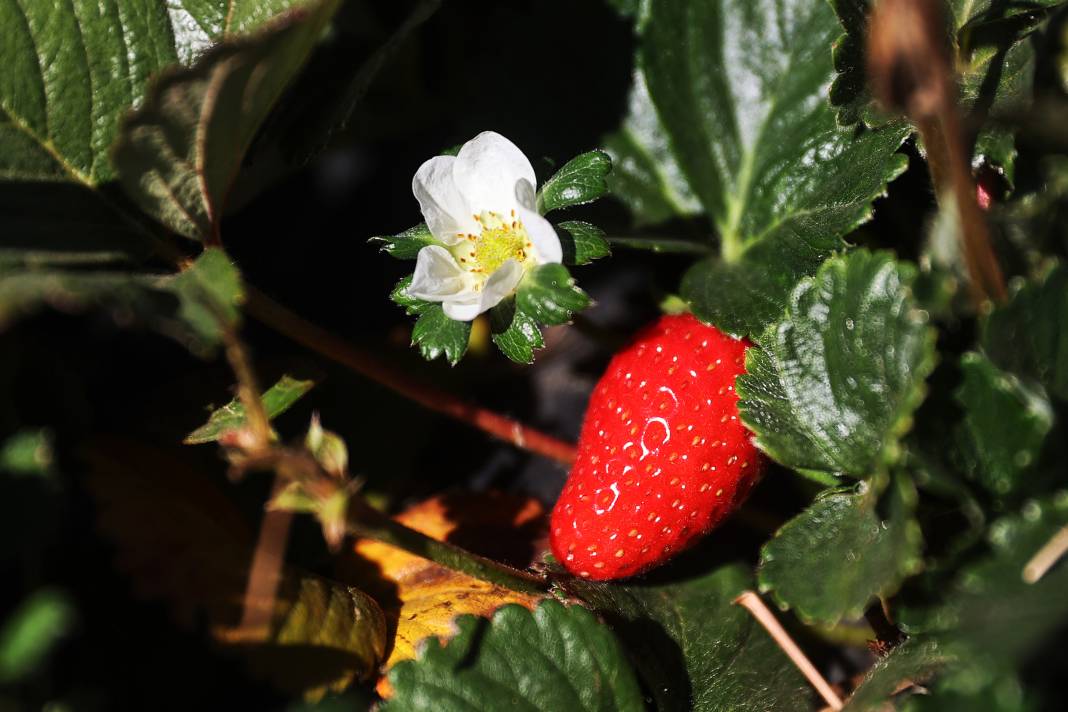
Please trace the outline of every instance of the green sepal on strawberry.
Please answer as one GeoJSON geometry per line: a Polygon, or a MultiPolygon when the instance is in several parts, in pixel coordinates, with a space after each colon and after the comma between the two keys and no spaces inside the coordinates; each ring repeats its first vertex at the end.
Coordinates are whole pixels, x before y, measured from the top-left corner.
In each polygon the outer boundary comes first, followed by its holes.
{"type": "Polygon", "coordinates": [[[734,338],[688,314],[662,317],[615,355],[591,396],[578,446],[576,462],[552,513],[550,532],[554,556],[574,575],[599,580],[629,577],[658,566],[688,547],[737,509],[763,471],[764,457],[752,443],[752,435],[739,420],[734,379],[744,372],[746,340],[734,338]]]}

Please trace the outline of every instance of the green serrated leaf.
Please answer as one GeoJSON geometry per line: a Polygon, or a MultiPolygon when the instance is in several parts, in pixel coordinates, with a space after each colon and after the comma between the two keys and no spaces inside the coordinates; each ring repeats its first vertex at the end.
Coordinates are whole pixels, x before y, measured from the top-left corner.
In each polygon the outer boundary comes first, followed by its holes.
{"type": "Polygon", "coordinates": [[[842,712],[873,712],[884,709],[888,700],[898,689],[900,684],[906,680],[920,685],[953,661],[953,656],[942,650],[937,641],[923,638],[912,638],[899,645],[875,663],[868,671],[844,707],[842,712]]]}
{"type": "Polygon", "coordinates": [[[407,260],[416,259],[419,251],[426,246],[440,244],[433,236],[424,222],[397,235],[370,238],[370,241],[380,243],[381,249],[394,258],[407,260]]]}
{"type": "Polygon", "coordinates": [[[996,309],[983,321],[981,342],[984,350],[999,367],[1023,377],[1033,379],[1044,386],[1049,392],[1063,399],[1068,399],[1068,268],[1058,264],[1036,281],[1017,283],[1009,301],[996,309]]]}
{"type": "Polygon", "coordinates": [[[408,315],[415,315],[420,314],[434,304],[411,296],[407,292],[414,275],[408,275],[400,279],[390,294],[390,299],[398,305],[403,307],[408,315]]]}
{"type": "Polygon", "coordinates": [[[454,621],[458,634],[444,646],[435,639],[428,639],[416,661],[401,662],[392,669],[388,678],[396,694],[383,705],[384,712],[416,712],[423,710],[438,712],[497,712],[504,709],[552,712],[564,710],[639,712],[645,709],[642,694],[622,649],[609,630],[590,613],[579,606],[566,607],[554,601],[546,601],[532,612],[513,604],[499,609],[491,620],[462,615],[454,621]]]}
{"type": "Polygon", "coordinates": [[[916,269],[885,254],[861,250],[828,260],[815,277],[803,280],[791,294],[785,317],[762,337],[762,347],[747,351],[747,374],[738,378],[739,406],[743,421],[757,434],[756,444],[777,461],[793,468],[845,474],[863,479],[897,461],[901,451],[899,440],[910,427],[912,414],[926,395],[924,382],[936,362],[934,330],[928,326],[926,314],[918,310],[910,290],[916,269]]]}
{"type": "MultiPolygon", "coordinates": [[[[299,3],[300,11],[284,14],[254,37],[223,43],[201,56],[191,68],[166,72],[155,81],[142,104],[124,119],[112,155],[120,181],[128,194],[146,212],[181,235],[203,241],[216,238],[228,193],[252,139],[283,91],[301,69],[339,5],[339,0],[321,0],[299,3]]],[[[250,26],[257,26],[274,15],[268,5],[247,14],[250,26]]]]}
{"type": "MultiPolygon", "coordinates": [[[[245,424],[245,409],[239,399],[235,398],[226,405],[212,412],[207,422],[188,435],[183,442],[187,444],[201,444],[216,441],[224,432],[239,428],[245,424]]],[[[286,411],[308,392],[316,384],[309,380],[297,380],[285,374],[281,379],[262,394],[262,400],[269,419],[273,419],[286,411]]]]}
{"type": "Polygon", "coordinates": [[[164,4],[119,0],[104,7],[49,2],[5,3],[0,7],[0,60],[5,68],[0,81],[0,173],[8,182],[0,184],[0,206],[15,205],[15,211],[2,210],[5,241],[40,250],[60,246],[70,249],[119,249],[142,256],[150,242],[135,221],[121,215],[116,202],[107,195],[107,185],[117,176],[109,152],[119,132],[120,119],[131,107],[144,105],[150,79],[176,66],[192,64],[211,44],[255,32],[299,4],[288,0],[257,3],[208,0],[171,7],[164,4]]]}
{"type": "Polygon", "coordinates": [[[594,150],[575,157],[558,170],[550,179],[546,181],[538,192],[537,205],[538,212],[544,215],[556,210],[592,202],[609,192],[606,178],[612,170],[612,161],[608,154],[600,150],[594,150]]]}
{"type": "Polygon", "coordinates": [[[845,246],[841,237],[871,217],[871,203],[906,166],[906,158],[895,153],[907,135],[905,127],[856,132],[839,128],[823,93],[834,73],[829,49],[839,27],[826,3],[797,0],[761,0],[755,3],[735,3],[722,0],[669,0],[654,4],[643,34],[641,62],[649,90],[678,162],[719,233],[724,262],[703,261],[686,275],[681,291],[699,317],[735,334],[756,334],[779,313],[791,289],[801,277],[813,274],[824,259],[845,246]],[[767,18],[774,18],[776,31],[769,36],[767,18]]]}
{"type": "Polygon", "coordinates": [[[429,361],[443,355],[451,365],[457,364],[467,350],[471,329],[471,322],[454,321],[446,315],[440,304],[433,303],[420,309],[418,318],[412,332],[412,344],[418,346],[423,357],[429,361]]]}
{"type": "Polygon", "coordinates": [[[1027,473],[1037,462],[1044,442],[1053,425],[1052,407],[1041,389],[1029,388],[1011,375],[999,369],[988,359],[976,353],[967,353],[962,358],[963,381],[955,396],[964,410],[962,437],[965,454],[972,464],[975,477],[989,492],[1002,497],[1028,487],[1027,473]]]}
{"type": "Polygon", "coordinates": [[[587,222],[581,221],[565,221],[556,225],[566,233],[560,236],[563,250],[563,260],[566,265],[583,265],[603,257],[609,256],[611,252],[603,230],[587,222]]]}
{"type": "Polygon", "coordinates": [[[644,73],[635,71],[628,101],[628,110],[619,130],[605,137],[604,145],[613,162],[613,169],[608,178],[609,191],[624,203],[638,226],[664,222],[672,218],[699,215],[702,210],[672,152],[667,135],[649,95],[644,73]]]}
{"type": "Polygon", "coordinates": [[[533,363],[535,351],[544,347],[544,340],[538,323],[528,314],[516,308],[515,301],[511,300],[498,305],[489,311],[493,343],[497,345],[503,354],[516,363],[525,364],[533,363]]]}
{"type": "Polygon", "coordinates": [[[590,305],[590,299],[575,283],[565,266],[558,264],[545,264],[537,267],[529,272],[520,284],[516,299],[516,310],[525,313],[539,324],[552,325],[567,323],[571,319],[573,312],[581,311],[590,305]]]}
{"type": "Polygon", "coordinates": [[[784,610],[792,610],[804,620],[833,625],[842,620],[859,618],[873,598],[891,596],[905,579],[921,568],[922,534],[914,517],[917,497],[912,483],[903,475],[894,478],[882,501],[876,487],[868,482],[860,482],[850,491],[832,491],[820,497],[806,510],[782,527],[762,549],[759,577],[761,591],[769,591],[784,610]]]}
{"type": "Polygon", "coordinates": [[[660,712],[761,712],[765,710],[799,710],[808,708],[809,693],[803,678],[757,622],[744,609],[733,604],[734,599],[753,584],[748,567],[733,563],[679,582],[653,584],[632,581],[623,585],[576,581],[567,588],[603,612],[630,653],[660,712]]]}

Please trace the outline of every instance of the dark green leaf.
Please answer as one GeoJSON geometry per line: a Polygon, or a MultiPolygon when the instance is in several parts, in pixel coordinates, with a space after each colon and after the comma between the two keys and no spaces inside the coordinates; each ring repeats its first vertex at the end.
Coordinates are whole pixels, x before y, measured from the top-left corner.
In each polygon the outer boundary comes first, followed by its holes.
{"type": "Polygon", "coordinates": [[[214,248],[205,251],[189,268],[176,275],[156,275],[139,273],[52,268],[55,259],[45,260],[45,269],[37,269],[32,261],[8,259],[0,262],[0,329],[45,307],[78,312],[93,308],[107,310],[117,325],[145,324],[177,340],[198,355],[209,355],[218,343],[221,324],[234,322],[238,317],[237,306],[242,296],[240,275],[222,250],[214,248]]]}
{"type": "Polygon", "coordinates": [[[499,305],[490,310],[490,316],[492,339],[504,355],[516,363],[529,364],[534,361],[534,351],[544,347],[544,340],[538,324],[529,314],[517,309],[514,300],[499,305]]]}
{"type": "Polygon", "coordinates": [[[984,356],[969,352],[962,357],[963,382],[955,396],[964,410],[963,441],[966,454],[973,463],[975,476],[986,489],[995,495],[1004,496],[1026,487],[1028,471],[1037,463],[1043,443],[1053,424],[1053,412],[1042,389],[1029,388],[1011,375],[999,369],[984,356]]]}
{"type": "MultiPolygon", "coordinates": [[[[204,54],[191,68],[172,71],[156,80],[142,105],[125,118],[112,155],[123,187],[144,210],[177,233],[198,240],[215,239],[230,188],[253,137],[282,92],[303,65],[338,6],[340,0],[321,0],[302,4],[302,11],[286,14],[256,37],[225,43],[204,54]]],[[[250,11],[248,22],[269,18],[273,13],[265,7],[250,11]]]]}
{"type": "Polygon", "coordinates": [[[420,314],[434,304],[408,295],[407,290],[411,283],[414,275],[407,275],[400,280],[390,294],[390,299],[398,305],[403,307],[408,315],[415,315],[420,314]]]}
{"type": "Polygon", "coordinates": [[[489,620],[466,616],[456,618],[458,634],[444,646],[434,638],[428,639],[417,660],[399,663],[388,676],[396,694],[382,707],[385,712],[416,712],[423,710],[438,712],[495,712],[506,709],[552,712],[568,711],[641,711],[645,709],[640,689],[621,648],[609,630],[584,609],[547,600],[533,612],[516,605],[504,606],[489,620]]]}
{"type": "Polygon", "coordinates": [[[681,291],[699,317],[735,334],[756,334],[777,317],[791,289],[801,277],[813,274],[823,260],[845,246],[841,237],[871,217],[871,203],[906,166],[906,157],[895,153],[908,132],[901,126],[858,132],[839,128],[824,98],[825,87],[834,74],[829,46],[840,30],[827,3],[786,0],[735,3],[722,0],[669,0],[654,4],[643,38],[642,64],[650,92],[677,159],[718,232],[725,262],[703,261],[685,276],[681,291]]]}
{"type": "Polygon", "coordinates": [[[824,97],[825,86],[834,74],[829,49],[839,27],[827,4],[788,0],[760,0],[746,4],[718,0],[670,0],[654,4],[643,38],[642,62],[651,95],[689,182],[718,230],[726,259],[736,261],[747,247],[789,231],[793,239],[813,245],[820,239],[831,243],[870,216],[870,202],[885,190],[886,182],[904,169],[904,156],[893,156],[905,135],[902,131],[855,133],[838,129],[824,97]]]}
{"type": "Polygon", "coordinates": [[[238,308],[244,297],[240,273],[225,252],[218,248],[207,248],[191,266],[167,281],[165,286],[179,296],[179,315],[206,344],[219,343],[223,327],[236,324],[239,318],[238,308]]]}
{"type": "Polygon", "coordinates": [[[905,579],[921,568],[922,535],[915,519],[916,493],[912,483],[903,476],[897,476],[880,502],[880,494],[870,481],[858,483],[852,491],[833,491],[818,498],[811,506],[780,529],[762,549],[759,579],[762,591],[769,591],[784,610],[791,609],[803,619],[833,625],[840,620],[859,618],[873,598],[891,596],[905,579]]]}
{"type": "Polygon", "coordinates": [[[921,638],[912,638],[899,645],[873,665],[844,707],[844,712],[875,712],[883,709],[888,699],[895,693],[902,682],[908,681],[921,684],[945,667],[954,658],[941,649],[937,641],[921,638]]]}
{"type": "Polygon", "coordinates": [[[739,408],[744,422],[757,434],[756,444],[780,463],[796,468],[867,477],[897,460],[900,453],[899,439],[911,426],[912,414],[926,393],[924,381],[935,363],[934,330],[927,325],[927,315],[916,308],[910,289],[916,269],[894,261],[888,253],[872,253],[862,250],[828,260],[815,277],[803,280],[792,293],[785,318],[764,335],[761,347],[747,351],[747,374],[738,378],[739,408]]]}
{"type": "Polygon", "coordinates": [[[422,308],[412,332],[412,344],[418,346],[423,357],[429,361],[443,355],[452,366],[458,363],[467,349],[471,328],[471,322],[456,321],[446,316],[441,305],[434,303],[422,308]]]}
{"type": "Polygon", "coordinates": [[[1019,284],[1007,303],[994,310],[983,323],[982,342],[984,350],[999,367],[1023,377],[1034,379],[1060,398],[1068,400],[1068,268],[1058,264],[1039,280],[1019,284]]]}
{"type": "Polygon", "coordinates": [[[604,139],[604,145],[613,162],[613,169],[608,178],[609,190],[627,206],[637,225],[661,223],[676,217],[687,217],[700,214],[701,207],[674,157],[666,134],[649,95],[644,74],[639,71],[635,72],[628,102],[628,111],[619,130],[604,139]]]}
{"type": "Polygon", "coordinates": [[[612,170],[612,161],[608,154],[598,149],[577,156],[567,163],[542,186],[538,193],[537,200],[538,212],[544,215],[556,210],[592,202],[608,192],[606,178],[612,170]]]}
{"type": "Polygon", "coordinates": [[[583,265],[612,253],[601,229],[587,222],[581,221],[564,221],[556,226],[563,230],[564,234],[560,236],[563,249],[563,260],[565,264],[574,265],[583,265]]]}
{"type": "Polygon", "coordinates": [[[9,684],[38,669],[59,640],[69,633],[75,622],[76,615],[73,603],[67,594],[56,590],[45,589],[36,592],[10,613],[0,628],[0,684],[9,684]]]}
{"type": "Polygon", "coordinates": [[[91,249],[104,245],[143,250],[146,235],[131,222],[120,217],[100,188],[117,176],[108,154],[119,132],[120,117],[132,107],[144,104],[149,80],[174,65],[192,63],[213,43],[254,32],[297,4],[289,0],[272,0],[263,3],[204,0],[171,7],[166,4],[119,0],[105,6],[42,2],[7,2],[0,3],[0,60],[4,68],[0,83],[0,173],[7,182],[0,187],[5,238],[42,250],[49,243],[62,243],[65,249],[91,249]]]}
{"type": "MultiPolygon", "coordinates": [[[[239,399],[235,398],[229,403],[213,412],[206,423],[188,435],[183,442],[187,444],[199,444],[216,441],[224,432],[242,427],[245,423],[245,409],[239,399]]],[[[286,411],[314,386],[314,382],[309,380],[302,381],[294,379],[285,374],[281,379],[262,394],[262,400],[269,419],[273,419],[286,411]]]]}
{"type": "Polygon", "coordinates": [[[747,566],[728,565],[690,579],[664,584],[629,583],[625,585],[577,581],[567,587],[605,613],[629,652],[661,712],[761,712],[765,710],[807,710],[810,695],[804,679],[758,623],[733,600],[753,583],[747,566]]]}
{"type": "Polygon", "coordinates": [[[545,264],[537,267],[529,272],[520,284],[516,300],[517,310],[524,312],[539,324],[554,325],[566,323],[571,319],[572,313],[584,309],[590,305],[590,298],[576,286],[566,267],[560,264],[545,264]]]}
{"type": "Polygon", "coordinates": [[[991,669],[1011,669],[1054,635],[1068,620],[1068,566],[1056,565],[1034,584],[1024,581],[1025,565],[1054,535],[1068,524],[1068,494],[1062,491],[1050,497],[1027,502],[1019,511],[993,522],[987,532],[986,551],[981,550],[965,565],[957,570],[952,581],[940,587],[937,600],[928,608],[899,610],[898,620],[909,632],[921,632],[938,638],[944,650],[991,669]]]}
{"type": "Polygon", "coordinates": [[[369,241],[381,243],[381,250],[386,252],[393,257],[406,260],[415,259],[422,248],[429,245],[440,244],[432,235],[424,222],[395,236],[373,237],[369,241]]]}

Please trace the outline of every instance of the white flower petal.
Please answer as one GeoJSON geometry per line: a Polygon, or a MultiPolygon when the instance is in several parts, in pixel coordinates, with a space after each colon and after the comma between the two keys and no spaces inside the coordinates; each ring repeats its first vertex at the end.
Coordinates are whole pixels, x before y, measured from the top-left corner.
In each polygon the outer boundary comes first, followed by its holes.
{"type": "Polygon", "coordinates": [[[487,280],[481,293],[480,311],[485,311],[495,306],[514,291],[525,274],[523,267],[515,260],[510,259],[498,268],[487,280]]]}
{"type": "Polygon", "coordinates": [[[562,259],[562,247],[559,239],[551,223],[538,213],[521,207],[517,213],[537,253],[536,260],[538,264],[553,263],[560,263],[562,259]]]}
{"type": "Polygon", "coordinates": [[[526,179],[522,179],[516,183],[515,190],[515,197],[519,206],[530,211],[536,211],[536,191],[533,183],[529,182],[526,179]]]}
{"type": "Polygon", "coordinates": [[[520,181],[526,181],[532,186],[536,184],[536,176],[529,160],[513,143],[499,134],[487,131],[480,134],[463,145],[458,153],[454,171],[456,184],[474,212],[491,211],[507,216],[517,206],[516,187],[520,181]]]}
{"type": "Polygon", "coordinates": [[[467,196],[457,183],[455,173],[457,158],[452,156],[437,156],[423,163],[414,176],[412,186],[413,192],[419,203],[421,212],[432,234],[447,245],[456,244],[461,239],[457,233],[479,233],[480,228],[473,218],[474,212],[471,207],[467,196]]]}
{"type": "Polygon", "coordinates": [[[474,296],[473,300],[464,295],[444,302],[443,307],[445,313],[449,318],[459,321],[470,321],[480,314],[494,307],[514,291],[525,274],[523,267],[516,260],[508,260],[491,275],[486,281],[481,292],[474,296]]]}
{"type": "Polygon", "coordinates": [[[443,303],[443,309],[446,316],[456,321],[471,321],[481,313],[480,300],[463,302],[459,301],[447,301],[443,303]]]}
{"type": "Polygon", "coordinates": [[[421,249],[418,254],[413,279],[407,291],[410,296],[428,301],[440,302],[468,292],[470,287],[466,274],[447,250],[441,246],[431,245],[421,249]]]}

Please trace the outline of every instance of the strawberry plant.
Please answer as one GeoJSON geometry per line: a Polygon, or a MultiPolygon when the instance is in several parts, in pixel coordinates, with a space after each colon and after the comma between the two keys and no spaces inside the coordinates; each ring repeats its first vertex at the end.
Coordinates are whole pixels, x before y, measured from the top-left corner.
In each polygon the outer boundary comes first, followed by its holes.
{"type": "Polygon", "coordinates": [[[1068,615],[1068,484],[1063,467],[1068,418],[1068,3],[934,0],[602,0],[534,3],[336,0],[66,3],[0,0],[0,556],[5,586],[0,613],[0,709],[217,708],[400,710],[1059,710],[1068,615]]]}

